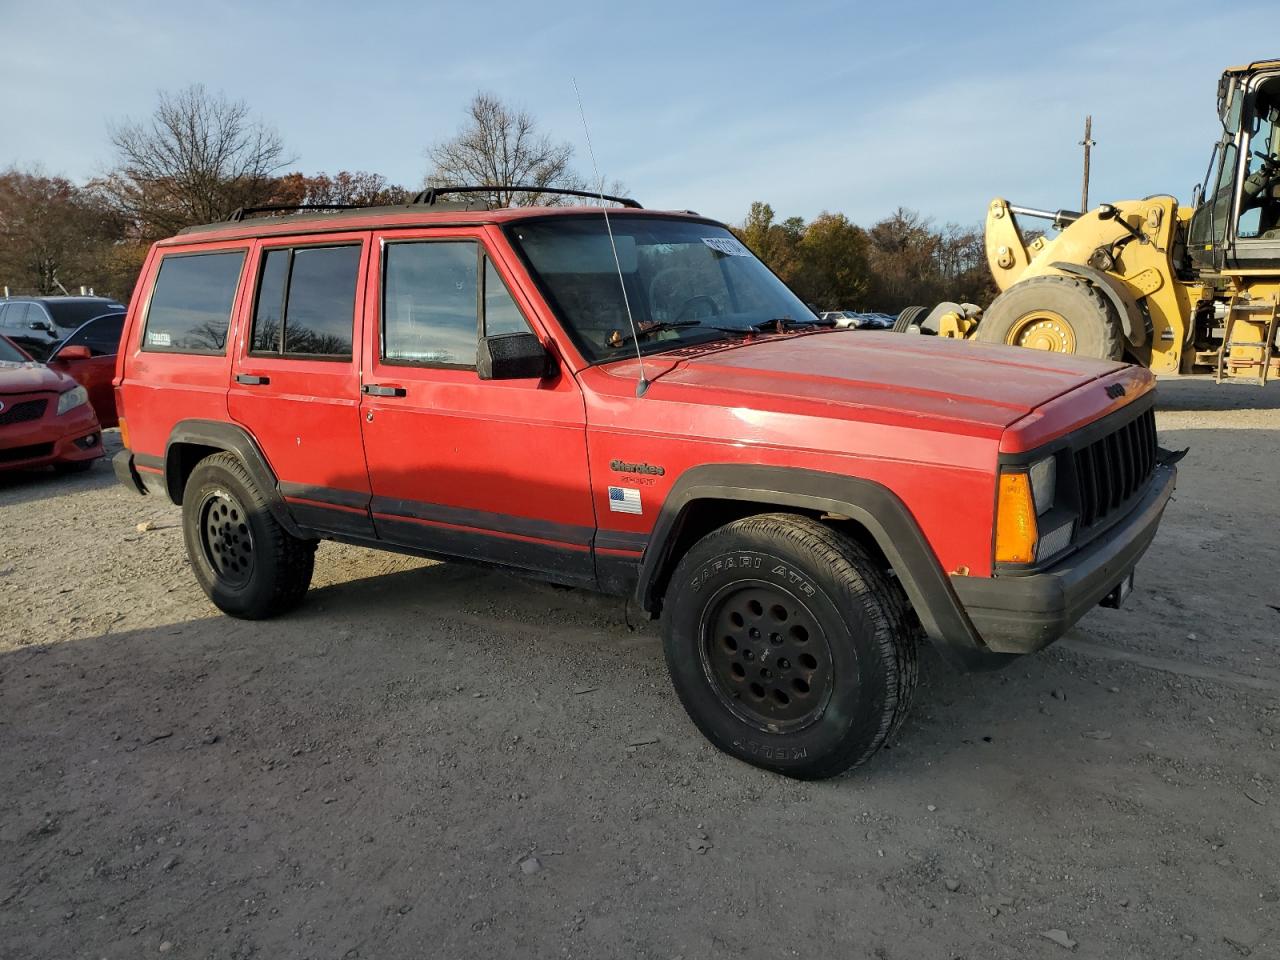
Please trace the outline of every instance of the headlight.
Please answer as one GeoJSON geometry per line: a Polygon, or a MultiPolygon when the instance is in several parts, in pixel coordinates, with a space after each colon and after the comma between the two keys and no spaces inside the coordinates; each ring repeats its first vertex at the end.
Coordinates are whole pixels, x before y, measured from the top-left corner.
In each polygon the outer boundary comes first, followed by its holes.
{"type": "Polygon", "coordinates": [[[1050,456],[1034,463],[1029,469],[1029,474],[1034,502],[1037,516],[1042,516],[1052,508],[1056,493],[1056,457],[1050,456]]]}
{"type": "Polygon", "coordinates": [[[88,402],[88,393],[84,386],[79,385],[61,394],[58,401],[57,410],[58,415],[64,414],[75,408],[88,402]]]}

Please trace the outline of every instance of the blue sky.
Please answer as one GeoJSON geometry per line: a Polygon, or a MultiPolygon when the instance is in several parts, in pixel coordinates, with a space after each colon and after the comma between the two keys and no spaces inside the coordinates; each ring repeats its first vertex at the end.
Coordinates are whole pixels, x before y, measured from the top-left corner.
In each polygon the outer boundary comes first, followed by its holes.
{"type": "Polygon", "coordinates": [[[469,98],[480,88],[527,108],[552,135],[575,144],[579,169],[590,170],[570,77],[578,78],[602,173],[621,180],[646,207],[692,208],[728,221],[740,221],[752,199],[768,200],[781,216],[839,210],[864,225],[904,204],[942,221],[978,222],[993,195],[1034,206],[1075,207],[1079,204],[1082,117],[1094,116],[1094,202],[1168,191],[1187,201],[1215,139],[1214,90],[1222,66],[1280,54],[1264,45],[1275,15],[1272,3],[1095,2],[1049,3],[759,3],[755,2],[539,3],[242,2],[163,3],[0,0],[0,168],[13,164],[82,179],[105,171],[113,162],[106,131],[111,120],[146,117],[158,91],[197,82],[247,102],[279,132],[305,172],[365,169],[416,187],[426,173],[425,147],[456,131],[469,98]]]}

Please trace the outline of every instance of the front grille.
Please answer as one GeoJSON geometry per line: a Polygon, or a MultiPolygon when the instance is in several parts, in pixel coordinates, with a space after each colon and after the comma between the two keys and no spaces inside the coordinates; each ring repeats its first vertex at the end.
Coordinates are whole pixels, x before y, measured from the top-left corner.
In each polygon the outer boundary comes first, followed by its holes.
{"type": "Polygon", "coordinates": [[[7,405],[0,412],[0,426],[32,421],[42,417],[49,402],[47,399],[36,399],[15,403],[11,406],[7,405]]]}
{"type": "Polygon", "coordinates": [[[1149,409],[1116,430],[1074,451],[1073,455],[1080,510],[1080,526],[1086,529],[1103,522],[1128,503],[1147,483],[1155,468],[1157,444],[1153,409],[1149,409]]]}
{"type": "Polygon", "coordinates": [[[44,443],[8,448],[0,448],[0,463],[12,463],[49,456],[53,453],[54,443],[44,443]]]}

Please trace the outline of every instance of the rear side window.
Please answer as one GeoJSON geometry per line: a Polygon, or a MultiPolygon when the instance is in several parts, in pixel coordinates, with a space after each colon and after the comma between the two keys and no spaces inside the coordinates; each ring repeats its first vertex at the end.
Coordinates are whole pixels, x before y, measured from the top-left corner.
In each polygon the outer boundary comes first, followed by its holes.
{"type": "Polygon", "coordinates": [[[243,250],[216,253],[166,256],[162,260],[150,302],[142,344],[145,351],[225,355],[228,329],[245,254],[243,250]]]}
{"type": "Polygon", "coordinates": [[[357,281],[362,249],[360,244],[268,250],[264,255],[252,330],[251,353],[302,358],[351,360],[357,281]]]}

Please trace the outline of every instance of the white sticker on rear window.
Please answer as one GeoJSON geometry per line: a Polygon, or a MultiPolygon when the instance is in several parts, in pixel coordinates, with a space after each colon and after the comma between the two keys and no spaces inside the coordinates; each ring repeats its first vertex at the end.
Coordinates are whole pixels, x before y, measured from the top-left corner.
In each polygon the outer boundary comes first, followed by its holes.
{"type": "Polygon", "coordinates": [[[705,237],[701,240],[710,248],[722,254],[730,256],[751,256],[750,251],[734,237],[705,237]]]}
{"type": "Polygon", "coordinates": [[[172,341],[171,334],[167,332],[162,332],[148,331],[147,338],[149,344],[155,346],[163,346],[167,347],[172,345],[172,341]]]}

